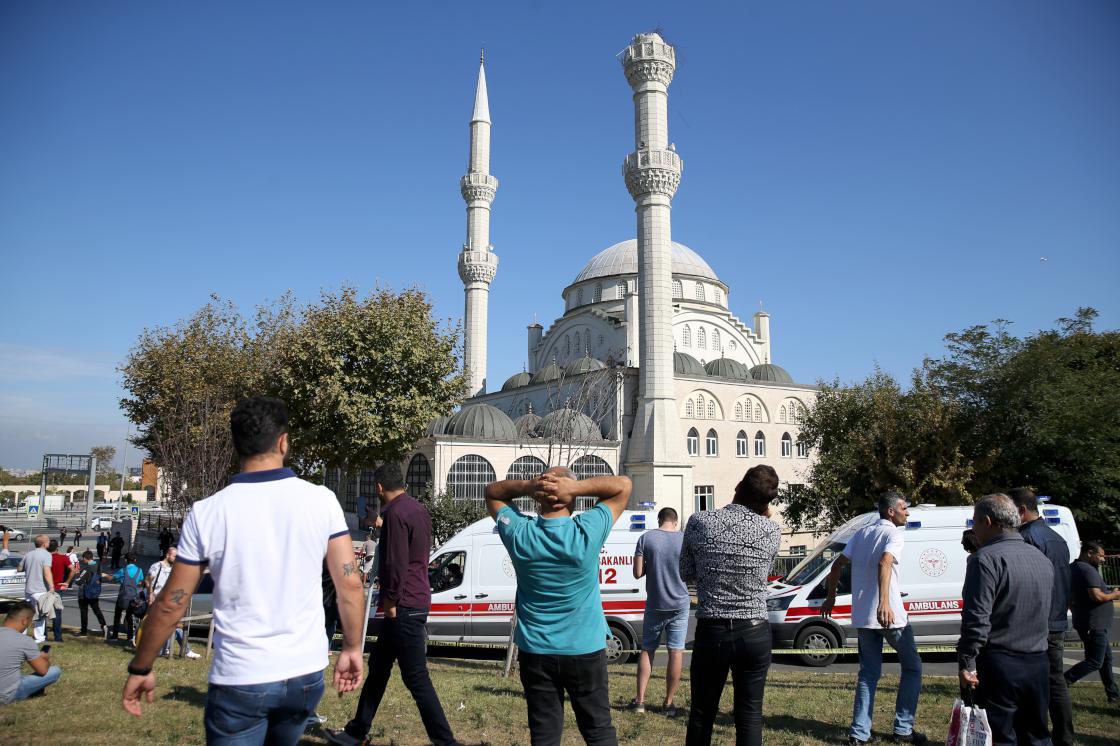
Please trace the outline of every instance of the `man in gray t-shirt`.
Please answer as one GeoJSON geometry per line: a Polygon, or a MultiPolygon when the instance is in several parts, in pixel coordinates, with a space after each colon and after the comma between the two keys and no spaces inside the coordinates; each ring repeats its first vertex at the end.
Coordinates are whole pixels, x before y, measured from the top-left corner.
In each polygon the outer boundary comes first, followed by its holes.
{"type": "Polygon", "coordinates": [[[20,602],[12,605],[0,630],[0,706],[24,699],[58,680],[61,672],[58,666],[50,666],[48,653],[39,650],[38,646],[24,634],[35,614],[33,606],[27,602],[20,602]],[[21,667],[26,660],[35,675],[21,675],[21,667]]]}
{"type": "Polygon", "coordinates": [[[684,535],[678,530],[678,515],[674,509],[666,507],[658,513],[658,528],[644,533],[640,536],[636,545],[633,570],[635,578],[646,577],[646,608],[643,624],[642,651],[640,655],[637,682],[637,694],[632,706],[636,711],[644,712],[644,695],[652,671],[653,659],[663,631],[665,633],[669,656],[664,707],[667,714],[674,717],[677,711],[673,703],[675,692],[680,682],[690,600],[687,587],[680,575],[679,565],[684,535]]]}
{"type": "Polygon", "coordinates": [[[35,537],[35,548],[24,557],[19,568],[26,573],[25,588],[25,599],[34,605],[36,612],[33,629],[34,638],[36,643],[43,643],[46,639],[46,617],[39,613],[40,601],[47,592],[54,590],[51,553],[46,549],[50,538],[42,534],[35,537]]]}

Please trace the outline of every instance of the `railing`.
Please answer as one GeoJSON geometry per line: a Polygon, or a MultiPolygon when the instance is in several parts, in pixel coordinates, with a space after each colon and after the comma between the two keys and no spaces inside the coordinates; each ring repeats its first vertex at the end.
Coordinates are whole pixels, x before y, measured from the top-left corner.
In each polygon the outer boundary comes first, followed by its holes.
{"type": "Polygon", "coordinates": [[[1113,550],[1107,552],[1106,559],[1099,569],[1102,576],[1107,585],[1114,588],[1120,586],[1120,552],[1113,550]]]}
{"type": "Polygon", "coordinates": [[[771,577],[783,577],[789,573],[796,565],[804,559],[804,556],[776,556],[770,574],[771,577]]]}

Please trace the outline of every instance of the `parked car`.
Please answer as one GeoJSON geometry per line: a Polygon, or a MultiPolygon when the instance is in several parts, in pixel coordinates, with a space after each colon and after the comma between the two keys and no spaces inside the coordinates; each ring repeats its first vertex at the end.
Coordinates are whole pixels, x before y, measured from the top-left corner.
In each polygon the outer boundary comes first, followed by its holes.
{"type": "Polygon", "coordinates": [[[89,528],[93,530],[108,530],[112,528],[113,521],[111,517],[105,516],[94,516],[91,520],[89,528]]]}
{"type": "Polygon", "coordinates": [[[22,541],[26,538],[26,534],[24,530],[19,528],[7,527],[9,534],[9,539],[15,541],[22,541]]]}
{"type": "Polygon", "coordinates": [[[0,562],[0,598],[7,599],[23,599],[24,593],[26,574],[18,570],[23,555],[11,554],[8,558],[0,562]]]}

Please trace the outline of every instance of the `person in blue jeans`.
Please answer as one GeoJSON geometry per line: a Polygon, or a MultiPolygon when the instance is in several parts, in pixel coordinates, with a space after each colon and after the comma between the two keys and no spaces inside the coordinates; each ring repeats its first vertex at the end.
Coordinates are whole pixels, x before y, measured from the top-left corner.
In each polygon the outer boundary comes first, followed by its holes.
{"type": "Polygon", "coordinates": [[[520,675],[524,691],[532,746],[558,746],[562,741],[565,694],[570,700],[583,741],[593,746],[615,746],[618,740],[611,720],[605,647],[608,634],[599,587],[599,554],[615,522],[626,507],[632,486],[628,477],[596,477],[578,481],[566,467],[553,467],[534,480],[506,480],[488,485],[485,494],[488,512],[496,520],[498,533],[509,554],[517,579],[515,642],[518,646],[520,675]],[[536,499],[540,509],[539,516],[524,515],[511,502],[522,495],[536,499]],[[572,516],[576,496],[600,498],[592,509],[572,516]]]}
{"type": "Polygon", "coordinates": [[[821,607],[821,615],[828,618],[833,612],[839,580],[845,565],[851,564],[851,623],[857,630],[860,665],[848,743],[855,746],[870,742],[876,689],[881,674],[883,642],[887,643],[898,652],[901,669],[901,678],[897,695],[892,740],[896,743],[926,744],[928,737],[913,729],[921,686],[922,664],[902,600],[897,568],[904,544],[904,528],[908,514],[907,500],[900,492],[887,492],[878,499],[879,520],[856,531],[834,562],[827,580],[827,596],[821,607]]]}
{"type": "Polygon", "coordinates": [[[1072,565],[1072,600],[1073,625],[1085,646],[1085,658],[1065,672],[1064,677],[1068,684],[1073,684],[1094,671],[1099,671],[1108,703],[1120,702],[1120,693],[1113,672],[1113,658],[1109,638],[1114,615],[1113,602],[1120,599],[1120,590],[1110,590],[1098,571],[1106,556],[1102,545],[1094,541],[1084,541],[1081,546],[1081,554],[1072,565]]]}
{"type": "Polygon", "coordinates": [[[35,607],[29,602],[21,601],[13,604],[8,610],[4,624],[0,628],[0,706],[22,700],[41,692],[59,679],[62,670],[56,665],[51,667],[47,648],[40,650],[36,643],[25,633],[35,617],[35,607]],[[32,668],[33,675],[22,675],[21,670],[24,661],[32,668]]]}

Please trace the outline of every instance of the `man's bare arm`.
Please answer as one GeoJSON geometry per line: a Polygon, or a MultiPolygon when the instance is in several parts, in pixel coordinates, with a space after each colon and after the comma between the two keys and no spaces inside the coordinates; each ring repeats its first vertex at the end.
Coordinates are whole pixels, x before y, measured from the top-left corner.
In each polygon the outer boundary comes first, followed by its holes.
{"type": "Polygon", "coordinates": [[[365,609],[363,588],[360,574],[349,535],[337,536],[328,542],[326,559],[331,577],[336,590],[343,633],[343,648],[359,649],[363,647],[365,633],[363,618],[365,609]]]}
{"type": "Polygon", "coordinates": [[[533,481],[527,480],[506,480],[488,484],[484,493],[488,513],[491,517],[496,519],[497,513],[512,502],[515,498],[532,495],[533,490],[533,481]]]}
{"type": "Polygon", "coordinates": [[[890,606],[890,586],[895,558],[890,552],[884,552],[880,559],[878,567],[878,578],[879,600],[877,612],[877,619],[883,628],[889,628],[894,622],[893,611],[890,606]]]}
{"type": "Polygon", "coordinates": [[[640,555],[635,555],[633,563],[633,575],[635,579],[639,579],[643,577],[645,573],[644,560],[644,556],[640,555]]]}
{"type": "Polygon", "coordinates": [[[46,674],[49,669],[49,654],[44,652],[34,659],[28,661],[28,664],[35,673],[41,676],[46,674]]]}
{"type": "Polygon", "coordinates": [[[826,583],[826,598],[820,608],[821,615],[826,617],[831,615],[835,602],[835,598],[839,579],[844,567],[849,561],[845,555],[841,554],[836,557],[830,570],[826,583]]]}
{"type": "Polygon", "coordinates": [[[180,561],[175,563],[167,582],[160,594],[151,604],[147,615],[144,620],[144,633],[132,662],[135,668],[147,668],[151,666],[164,643],[173,633],[180,620],[186,613],[191,598],[201,579],[203,572],[203,566],[180,561]]]}
{"type": "Polygon", "coordinates": [[[591,496],[600,498],[597,504],[606,504],[612,511],[613,518],[616,522],[628,505],[632,487],[632,483],[628,476],[602,476],[579,481],[580,493],[586,496],[591,496]]]}

